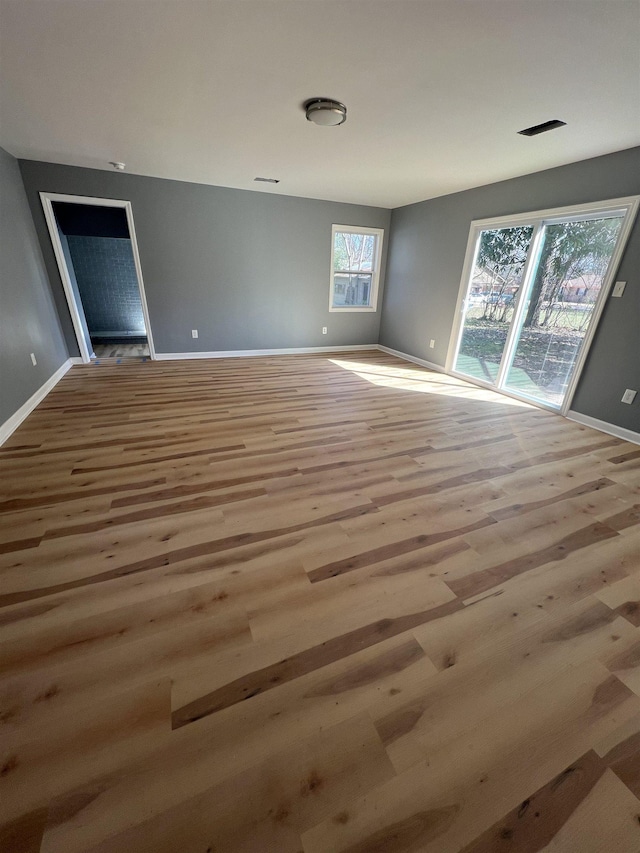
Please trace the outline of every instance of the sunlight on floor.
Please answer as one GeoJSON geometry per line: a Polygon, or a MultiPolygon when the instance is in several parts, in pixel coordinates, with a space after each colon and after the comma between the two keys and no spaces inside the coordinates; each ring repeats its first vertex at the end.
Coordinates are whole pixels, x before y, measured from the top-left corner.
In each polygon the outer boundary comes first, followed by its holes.
{"type": "Polygon", "coordinates": [[[464,399],[494,403],[529,409],[535,408],[527,403],[500,394],[492,390],[477,387],[455,377],[430,371],[419,367],[386,366],[339,359],[328,359],[334,364],[376,385],[423,393],[451,396],[464,399]]]}

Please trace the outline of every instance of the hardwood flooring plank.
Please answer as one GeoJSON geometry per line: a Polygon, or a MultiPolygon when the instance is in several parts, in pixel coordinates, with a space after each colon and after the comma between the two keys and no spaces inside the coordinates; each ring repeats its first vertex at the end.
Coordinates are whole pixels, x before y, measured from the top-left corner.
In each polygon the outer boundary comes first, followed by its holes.
{"type": "Polygon", "coordinates": [[[17,671],[25,672],[45,665],[56,665],[68,659],[94,653],[172,629],[226,618],[230,612],[238,613],[238,598],[227,591],[227,586],[216,582],[160,596],[150,600],[119,607],[79,619],[65,621],[55,620],[39,631],[31,630],[13,639],[7,639],[0,649],[0,670],[5,675],[17,671]]]}
{"type": "Polygon", "coordinates": [[[441,542],[462,537],[467,533],[480,529],[494,523],[492,519],[486,518],[461,528],[430,534],[421,534],[383,547],[360,553],[357,558],[353,557],[331,563],[313,570],[309,572],[310,580],[314,583],[384,561],[390,558],[426,548],[441,542]]]}
{"type": "Polygon", "coordinates": [[[612,529],[620,532],[632,527],[640,526],[640,503],[639,503],[615,515],[607,517],[606,524],[612,529]]]}
{"type": "Polygon", "coordinates": [[[99,703],[88,703],[82,706],[82,718],[74,718],[61,714],[31,741],[19,741],[15,749],[9,753],[4,746],[2,765],[6,772],[0,771],[0,793],[3,814],[17,818],[27,810],[31,811],[43,806],[75,784],[118,769],[140,756],[153,751],[169,732],[170,687],[167,679],[123,692],[114,691],[99,703]]]}
{"type": "Polygon", "coordinates": [[[0,826],[0,850],[10,853],[39,853],[48,812],[48,808],[41,808],[25,814],[0,826]]]}
{"type": "Polygon", "coordinates": [[[228,480],[222,480],[176,485],[172,487],[158,490],[137,495],[133,495],[114,499],[111,503],[111,508],[122,508],[144,503],[148,503],[169,500],[186,497],[204,492],[216,491],[243,485],[256,483],[271,479],[277,479],[283,477],[288,477],[298,473],[297,468],[288,468],[265,473],[233,478],[228,480]]]}
{"type": "Polygon", "coordinates": [[[427,626],[415,629],[415,635],[440,671],[440,677],[428,683],[418,684],[398,695],[381,697],[371,713],[395,765],[401,768],[427,757],[435,748],[443,748],[480,720],[496,715],[514,693],[532,692],[570,664],[574,666],[624,646],[635,634],[635,629],[607,608],[588,599],[570,609],[571,619],[540,613],[538,618],[526,613],[514,617],[499,599],[489,598],[448,617],[449,626],[443,621],[443,637],[427,626]],[[500,624],[494,629],[494,641],[479,642],[480,630],[494,619],[500,624]],[[464,703],[474,696],[472,712],[464,703]]]}
{"type": "Polygon", "coordinates": [[[640,798],[640,730],[621,742],[608,753],[603,756],[603,760],[617,776],[636,797],[640,798]]]}
{"type": "Polygon", "coordinates": [[[106,465],[90,467],[79,467],[72,469],[71,475],[94,473],[100,471],[109,471],[120,468],[136,467],[147,464],[158,464],[158,463],[199,456],[213,456],[217,453],[223,453],[231,451],[243,449],[244,445],[239,444],[188,451],[139,460],[122,462],[118,464],[110,463],[106,465]]]}
{"type": "Polygon", "coordinates": [[[477,839],[464,847],[461,853],[493,853],[502,844],[508,843],[510,849],[519,853],[538,853],[550,843],[570,817],[602,778],[607,766],[595,752],[590,751],[541,788],[477,839]]]}
{"type": "Polygon", "coordinates": [[[557,834],[545,848],[545,853],[561,853],[569,849],[581,850],[585,853],[608,853],[612,850],[631,851],[638,848],[640,844],[640,822],[637,817],[640,810],[640,802],[611,771],[607,771],[557,834]]]}
{"type": "Polygon", "coordinates": [[[194,498],[188,501],[179,501],[120,515],[113,515],[105,519],[71,526],[48,529],[44,535],[43,539],[50,539],[96,532],[116,527],[123,524],[131,524],[170,515],[171,516],[223,505],[266,495],[266,491],[262,489],[250,489],[242,491],[234,492],[228,492],[215,496],[207,495],[194,498]]]}
{"type": "Polygon", "coordinates": [[[490,514],[496,521],[519,516],[542,507],[585,495],[613,485],[613,481],[606,478],[599,478],[598,480],[594,480],[550,498],[534,501],[524,504],[514,504],[490,512],[490,514]]]}
{"type": "MultiPolygon", "coordinates": [[[[514,603],[515,610],[529,602],[548,612],[558,612],[580,600],[604,590],[631,575],[637,565],[637,548],[635,543],[621,536],[606,539],[583,550],[574,551],[563,560],[560,573],[556,562],[547,563],[518,576],[517,582],[513,583],[510,579],[489,591],[480,593],[465,600],[467,604],[492,595],[503,595],[514,603]]],[[[509,545],[497,545],[494,551],[486,550],[476,559],[476,569],[480,571],[509,556],[509,545]]],[[[469,567],[463,563],[451,567],[449,574],[452,578],[469,575],[469,567]]]]}
{"type": "Polygon", "coordinates": [[[144,572],[162,566],[173,565],[200,556],[209,556],[239,547],[278,538],[287,534],[329,524],[336,521],[376,510],[371,504],[333,513],[308,522],[258,533],[243,533],[167,552],[90,576],[50,586],[13,592],[0,595],[0,608],[17,603],[44,597],[68,590],[79,588],[88,585],[103,583],[110,580],[144,572]]]}
{"type": "Polygon", "coordinates": [[[302,835],[305,853],[343,853],[354,850],[397,849],[418,850],[425,853],[457,853],[513,809],[518,809],[538,789],[556,777],[588,750],[590,741],[611,730],[619,716],[628,718],[637,713],[637,698],[618,688],[602,670],[588,663],[573,670],[569,669],[546,684],[542,690],[529,692],[484,721],[479,720],[453,742],[429,751],[429,756],[348,806],[346,820],[340,822],[335,814],[302,835]]]}
{"type": "MultiPolygon", "coordinates": [[[[357,683],[336,694],[312,696],[314,686],[324,680],[339,678],[346,666],[340,661],[317,675],[313,673],[298,681],[280,687],[284,694],[281,699],[272,691],[238,707],[222,712],[218,719],[203,720],[198,727],[186,727],[171,733],[178,741],[160,752],[155,761],[149,759],[137,765],[128,776],[104,780],[103,805],[94,812],[96,820],[90,819],[90,812],[79,813],[70,819],[64,829],[65,836],[73,841],[78,828],[87,824],[87,832],[100,832],[102,820],[110,833],[127,821],[131,804],[139,788],[143,788],[154,811],[158,813],[206,790],[245,769],[249,769],[306,738],[315,738],[321,732],[330,732],[335,725],[353,719],[354,715],[364,715],[379,691],[433,673],[423,657],[399,672],[388,673],[376,683],[357,683]]],[[[371,662],[381,656],[377,649],[368,649],[358,655],[358,665],[371,662]]],[[[271,775],[272,783],[277,788],[280,777],[271,775]]],[[[322,761],[322,753],[317,753],[316,760],[322,761]]],[[[352,661],[346,668],[352,669],[356,664],[352,661]]],[[[386,654],[390,646],[380,652],[386,654]]]]}
{"type": "Polygon", "coordinates": [[[19,551],[37,547],[40,543],[43,537],[39,536],[26,539],[16,540],[0,543],[0,554],[5,553],[9,553],[15,551],[19,551]]]}
{"type": "Polygon", "coordinates": [[[640,459],[640,450],[632,450],[626,452],[622,454],[616,455],[612,457],[608,457],[609,461],[615,464],[620,464],[626,462],[630,460],[635,460],[640,459]]]}
{"type": "Polygon", "coordinates": [[[628,637],[628,641],[621,645],[602,654],[600,658],[607,668],[640,696],[640,629],[636,629],[636,631],[628,637]]]}
{"type": "Polygon", "coordinates": [[[428,621],[441,618],[463,606],[455,600],[431,609],[392,619],[384,619],[300,652],[292,657],[241,678],[175,711],[173,715],[173,728],[179,728],[271,689],[285,682],[302,676],[314,670],[407,631],[428,621]]]}
{"type": "MultiPolygon", "coordinates": [[[[464,847],[459,853],[492,853],[506,844],[516,853],[537,853],[543,851],[575,849],[583,851],[587,849],[609,851],[614,835],[610,827],[606,828],[604,836],[593,846],[593,835],[579,841],[571,830],[561,831],[583,803],[590,810],[594,808],[589,796],[601,782],[607,771],[607,763],[593,751],[589,751],[560,774],[536,792],[477,839],[464,847]],[[606,846],[599,846],[604,839],[606,846]]],[[[637,820],[634,832],[627,837],[640,841],[640,824],[637,820]]],[[[614,804],[619,797],[617,791],[613,797],[614,804]]],[[[582,828],[586,822],[579,818],[579,822],[582,828]]],[[[589,832],[593,833],[593,827],[589,827],[589,832]]],[[[631,819],[628,824],[633,827],[631,819]]]]}
{"type": "Polygon", "coordinates": [[[484,570],[466,578],[450,581],[449,585],[454,593],[461,598],[465,599],[483,592],[532,569],[548,563],[561,561],[574,551],[582,549],[608,538],[616,536],[617,532],[606,525],[597,522],[565,537],[552,546],[484,570]]]}
{"type": "Polygon", "coordinates": [[[154,479],[122,484],[118,487],[106,486],[93,489],[82,489],[77,491],[49,494],[31,498],[14,498],[0,502],[0,512],[12,511],[18,509],[46,506],[53,504],[77,500],[84,500],[89,497],[100,495],[111,494],[115,491],[137,491],[166,483],[165,478],[156,478],[154,479]]]}
{"type": "MultiPolygon", "coordinates": [[[[91,853],[150,849],[157,853],[172,853],[179,849],[204,850],[208,848],[228,852],[254,849],[298,852],[300,848],[300,831],[316,823],[347,800],[363,793],[395,775],[369,718],[363,714],[331,727],[326,731],[275,754],[267,761],[233,776],[224,782],[146,821],[131,812],[131,828],[90,848],[91,853]]],[[[42,849],[43,853],[56,848],[58,812],[65,816],[68,810],[67,802],[53,802],[42,849]]]]}

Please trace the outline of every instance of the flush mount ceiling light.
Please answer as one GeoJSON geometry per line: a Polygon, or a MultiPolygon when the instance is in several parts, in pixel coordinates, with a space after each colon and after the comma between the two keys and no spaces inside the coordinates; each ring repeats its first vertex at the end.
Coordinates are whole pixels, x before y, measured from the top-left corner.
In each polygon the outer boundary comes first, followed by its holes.
{"type": "Polygon", "coordinates": [[[345,105],[339,102],[325,98],[314,98],[305,102],[304,107],[307,120],[312,122],[320,126],[337,126],[343,124],[346,120],[347,109],[345,105]]]}
{"type": "Polygon", "coordinates": [[[109,165],[111,165],[115,170],[122,171],[125,169],[125,165],[127,165],[123,162],[117,161],[109,161],[109,165]]]}

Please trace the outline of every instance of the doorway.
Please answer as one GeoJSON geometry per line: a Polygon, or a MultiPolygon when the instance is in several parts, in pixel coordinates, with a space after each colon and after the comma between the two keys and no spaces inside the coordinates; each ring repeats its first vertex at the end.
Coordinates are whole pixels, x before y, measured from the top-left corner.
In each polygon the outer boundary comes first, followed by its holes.
{"type": "Polygon", "coordinates": [[[93,359],[133,357],[155,359],[155,355],[130,202],[125,201],[93,198],[40,192],[46,220],[64,288],[82,360],[86,364],[93,359]]]}
{"type": "Polygon", "coordinates": [[[451,373],[554,411],[567,412],[638,208],[638,197],[472,223],[461,287],[458,320],[452,333],[447,368],[451,373]]]}

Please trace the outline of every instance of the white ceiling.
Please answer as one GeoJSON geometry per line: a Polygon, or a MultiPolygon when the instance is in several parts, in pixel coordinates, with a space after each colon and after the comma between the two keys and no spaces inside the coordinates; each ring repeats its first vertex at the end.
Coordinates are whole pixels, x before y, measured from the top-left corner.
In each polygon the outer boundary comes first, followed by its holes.
{"type": "Polygon", "coordinates": [[[0,143],[14,156],[105,169],[109,160],[123,160],[132,173],[284,194],[394,207],[640,144],[640,0],[234,0],[0,0],[1,50],[0,143]],[[332,97],[348,105],[348,122],[339,128],[319,128],[305,120],[301,103],[314,96],[332,97]],[[517,130],[555,118],[567,121],[567,127],[531,139],[517,135],[517,130]],[[282,179],[277,186],[253,184],[256,175],[282,179]]]}

